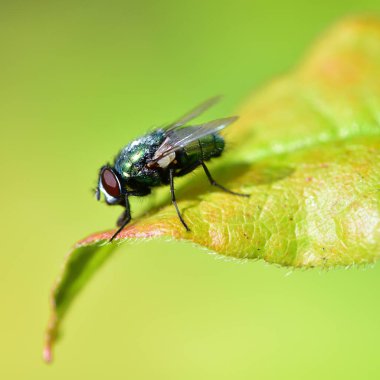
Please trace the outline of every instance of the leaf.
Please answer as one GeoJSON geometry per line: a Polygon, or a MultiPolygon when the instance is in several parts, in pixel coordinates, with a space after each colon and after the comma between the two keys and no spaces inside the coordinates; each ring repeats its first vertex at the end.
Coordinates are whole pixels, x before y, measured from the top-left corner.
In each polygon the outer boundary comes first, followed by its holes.
{"type": "MultiPolygon", "coordinates": [[[[135,220],[116,238],[119,242],[131,239],[164,236],[180,240],[189,240],[218,253],[236,258],[257,259],[292,267],[324,267],[345,266],[376,262],[380,253],[380,159],[380,20],[367,18],[345,20],[336,26],[316,44],[304,62],[296,71],[274,81],[253,96],[241,109],[239,122],[230,128],[228,139],[235,148],[216,161],[211,170],[215,178],[233,190],[251,194],[249,199],[230,195],[210,187],[204,178],[185,177],[178,188],[177,196],[183,215],[191,229],[190,233],[185,231],[167,197],[163,203],[151,209],[148,214],[135,220]]],[[[105,260],[109,258],[116,245],[107,243],[114,230],[92,235],[75,245],[67,257],[61,274],[52,292],[51,301],[51,317],[46,337],[44,356],[46,360],[51,360],[51,349],[61,322],[76,295],[105,260]]]]}

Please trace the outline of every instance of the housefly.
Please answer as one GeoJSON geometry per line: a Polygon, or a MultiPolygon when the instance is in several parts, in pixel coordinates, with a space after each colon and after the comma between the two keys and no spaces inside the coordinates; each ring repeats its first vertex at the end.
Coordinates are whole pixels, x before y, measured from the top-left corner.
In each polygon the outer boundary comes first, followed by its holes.
{"type": "Polygon", "coordinates": [[[205,163],[212,158],[218,157],[222,154],[225,145],[224,138],[218,133],[223,129],[237,120],[237,116],[230,117],[214,120],[203,124],[188,126],[187,123],[198,116],[216,103],[220,97],[214,97],[204,102],[170,125],[155,130],[133,141],[124,147],[116,157],[112,166],[108,164],[100,168],[96,196],[99,201],[102,192],[108,205],[120,205],[124,207],[124,211],[117,221],[118,230],[114,234],[110,240],[111,242],[131,220],[129,196],[145,196],[151,193],[151,188],[166,185],[170,185],[171,199],[180,220],[186,230],[191,231],[183,218],[177,204],[174,187],[174,177],[181,177],[201,166],[211,184],[228,193],[239,196],[249,196],[234,192],[221,185],[214,180],[205,163]]]}

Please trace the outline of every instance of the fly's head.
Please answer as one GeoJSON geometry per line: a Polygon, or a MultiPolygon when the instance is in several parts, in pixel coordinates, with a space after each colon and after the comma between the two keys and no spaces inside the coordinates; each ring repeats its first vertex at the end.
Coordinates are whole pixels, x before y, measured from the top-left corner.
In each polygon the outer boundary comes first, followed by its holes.
{"type": "Polygon", "coordinates": [[[115,169],[108,165],[101,167],[99,174],[98,185],[96,189],[96,196],[97,200],[101,200],[100,199],[101,192],[104,196],[105,200],[108,205],[124,205],[125,201],[125,191],[123,190],[122,181],[119,174],[117,173],[115,169]]]}

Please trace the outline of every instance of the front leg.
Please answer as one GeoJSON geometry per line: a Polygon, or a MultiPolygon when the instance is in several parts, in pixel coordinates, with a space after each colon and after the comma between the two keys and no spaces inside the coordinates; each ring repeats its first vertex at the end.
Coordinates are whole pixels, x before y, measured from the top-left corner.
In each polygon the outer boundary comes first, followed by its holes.
{"type": "Polygon", "coordinates": [[[130,221],[131,219],[130,206],[128,196],[128,194],[126,194],[125,197],[125,209],[122,215],[118,218],[117,225],[119,228],[114,234],[109,241],[110,242],[112,242],[116,237],[124,228],[130,221]]]}
{"type": "Polygon", "coordinates": [[[128,218],[129,216],[131,219],[130,210],[130,209],[125,208],[124,210],[117,220],[117,224],[116,222],[117,227],[121,227],[128,218]]]}
{"type": "Polygon", "coordinates": [[[117,225],[119,228],[111,238],[109,241],[112,242],[117,235],[121,232],[130,221],[131,219],[130,205],[129,200],[129,196],[143,196],[147,195],[151,193],[151,189],[149,188],[144,188],[142,189],[136,190],[128,192],[125,196],[124,200],[124,204],[125,209],[124,211],[118,219],[117,221],[117,225]]]}

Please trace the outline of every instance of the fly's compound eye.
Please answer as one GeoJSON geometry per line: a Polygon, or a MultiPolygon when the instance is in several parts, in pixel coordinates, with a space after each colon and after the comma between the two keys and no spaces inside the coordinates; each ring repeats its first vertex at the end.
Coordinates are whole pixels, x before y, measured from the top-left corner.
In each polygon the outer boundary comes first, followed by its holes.
{"type": "Polygon", "coordinates": [[[102,185],[105,191],[111,196],[115,198],[119,198],[121,194],[121,190],[119,181],[116,175],[111,169],[107,168],[106,168],[102,171],[101,175],[101,179],[102,185]]]}

